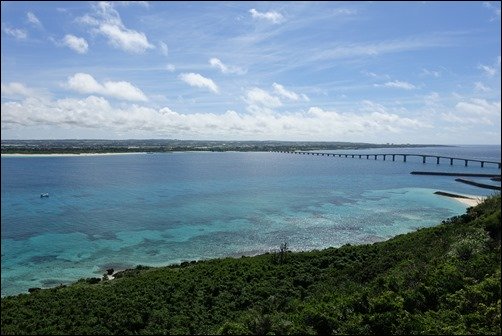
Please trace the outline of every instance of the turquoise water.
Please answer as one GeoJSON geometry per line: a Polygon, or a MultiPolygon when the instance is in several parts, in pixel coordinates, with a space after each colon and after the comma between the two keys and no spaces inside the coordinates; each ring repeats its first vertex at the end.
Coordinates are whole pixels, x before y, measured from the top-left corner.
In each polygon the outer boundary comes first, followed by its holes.
{"type": "MultiPolygon", "coordinates": [[[[101,276],[107,268],[123,269],[140,264],[155,266],[217,257],[248,255],[277,250],[281,243],[287,242],[291,250],[306,250],[379,241],[423,227],[436,225],[446,218],[464,213],[466,206],[452,199],[432,194],[437,190],[476,195],[489,195],[494,192],[455,182],[453,177],[409,175],[412,170],[479,172],[499,174],[500,170],[493,166],[486,167],[424,163],[417,158],[403,162],[270,153],[237,153],[180,152],[174,153],[103,156],[60,157],[2,157],[1,180],[2,296],[26,292],[29,287],[47,287],[72,282],[83,277],[101,276]],[[41,192],[49,192],[50,198],[40,198],[41,192]]],[[[359,151],[365,153],[384,152],[438,154],[500,161],[500,146],[454,147],[386,150],[380,149],[359,151]]],[[[484,178],[471,178],[480,182],[497,184],[484,178]]]]}

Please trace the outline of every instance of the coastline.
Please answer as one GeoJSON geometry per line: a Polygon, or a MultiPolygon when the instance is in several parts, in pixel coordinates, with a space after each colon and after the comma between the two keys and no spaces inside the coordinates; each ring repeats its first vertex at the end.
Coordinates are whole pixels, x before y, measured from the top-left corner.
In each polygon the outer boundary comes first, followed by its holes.
{"type": "Polygon", "coordinates": [[[1,154],[1,157],[69,157],[90,156],[103,156],[122,155],[145,154],[147,153],[145,152],[120,152],[116,153],[65,153],[43,154],[1,154]]]}
{"type": "Polygon", "coordinates": [[[437,191],[433,193],[442,196],[451,198],[467,206],[468,207],[473,207],[481,203],[487,198],[486,196],[466,195],[462,195],[449,193],[438,191],[437,191]]]}

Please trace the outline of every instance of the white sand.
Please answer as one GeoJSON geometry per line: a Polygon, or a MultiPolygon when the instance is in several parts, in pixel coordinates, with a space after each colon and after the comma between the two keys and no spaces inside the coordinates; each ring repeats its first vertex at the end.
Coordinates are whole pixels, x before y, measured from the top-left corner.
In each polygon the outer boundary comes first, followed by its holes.
{"type": "Polygon", "coordinates": [[[472,207],[477,205],[483,202],[486,197],[476,196],[468,195],[464,195],[471,198],[467,198],[453,197],[452,198],[468,206],[468,207],[472,207]]]}
{"type": "Polygon", "coordinates": [[[457,201],[467,206],[468,207],[472,207],[477,205],[485,200],[486,198],[485,196],[481,196],[460,194],[453,194],[455,195],[462,196],[464,197],[459,197],[437,194],[440,196],[447,197],[457,201]],[[466,197],[468,198],[463,198],[466,197]]]}
{"type": "Polygon", "coordinates": [[[87,156],[101,156],[122,155],[142,154],[146,154],[146,152],[123,152],[121,153],[92,153],[70,154],[18,154],[1,154],[1,157],[66,157],[87,156]]]}

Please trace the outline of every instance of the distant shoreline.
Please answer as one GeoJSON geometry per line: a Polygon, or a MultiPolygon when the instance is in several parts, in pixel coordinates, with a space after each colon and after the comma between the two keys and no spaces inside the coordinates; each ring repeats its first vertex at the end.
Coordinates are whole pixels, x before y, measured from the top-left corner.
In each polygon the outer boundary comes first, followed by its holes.
{"type": "Polygon", "coordinates": [[[121,155],[144,154],[146,154],[146,152],[117,152],[115,153],[64,153],[42,154],[22,154],[18,153],[14,154],[1,154],[1,157],[67,157],[90,156],[102,156],[121,155]]]}

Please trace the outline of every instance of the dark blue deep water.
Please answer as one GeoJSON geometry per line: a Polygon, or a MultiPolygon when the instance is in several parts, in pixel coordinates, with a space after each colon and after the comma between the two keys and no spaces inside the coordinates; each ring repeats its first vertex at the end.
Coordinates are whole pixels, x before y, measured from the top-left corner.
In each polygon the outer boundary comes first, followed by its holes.
{"type": "MultiPolygon", "coordinates": [[[[189,260],[254,254],[277,249],[281,243],[287,242],[292,250],[306,250],[379,241],[423,227],[437,225],[445,218],[464,213],[466,206],[453,199],[433,194],[436,190],[480,196],[491,195],[493,191],[454,182],[455,177],[409,175],[412,170],[420,170],[501,174],[499,169],[491,164],[482,169],[477,163],[466,167],[459,161],[454,164],[429,162],[424,164],[417,158],[389,161],[258,152],[254,153],[227,152],[221,153],[195,152],[98,156],[48,157],[2,157],[1,162],[1,288],[2,296],[26,292],[29,287],[48,287],[77,280],[82,277],[101,276],[106,268],[124,269],[139,264],[157,266],[189,260]],[[50,198],[40,198],[42,192],[49,192],[50,198]]],[[[500,161],[500,146],[464,146],[433,148],[360,150],[361,153],[421,153],[500,161]]],[[[478,182],[498,184],[485,178],[470,178],[478,182]]]]}

